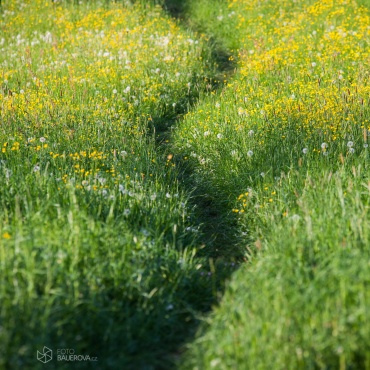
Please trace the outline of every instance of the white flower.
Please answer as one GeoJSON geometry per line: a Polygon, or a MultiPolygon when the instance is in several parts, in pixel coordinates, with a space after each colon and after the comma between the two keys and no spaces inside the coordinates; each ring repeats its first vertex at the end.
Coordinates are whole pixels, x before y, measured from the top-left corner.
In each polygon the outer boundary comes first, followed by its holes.
{"type": "Polygon", "coordinates": [[[153,193],[150,197],[150,198],[153,202],[155,200],[157,196],[156,193],[153,193]]]}
{"type": "Polygon", "coordinates": [[[368,148],[368,144],[366,142],[363,146],[364,148],[368,148]]]}
{"type": "Polygon", "coordinates": [[[220,139],[222,138],[222,134],[220,132],[218,135],[217,133],[217,138],[220,139]]]}
{"type": "Polygon", "coordinates": [[[35,165],[33,169],[34,172],[40,171],[40,167],[41,166],[35,165]]]}
{"type": "Polygon", "coordinates": [[[247,153],[247,156],[250,157],[253,155],[253,151],[249,150],[247,153]]]}
{"type": "Polygon", "coordinates": [[[130,92],[131,88],[130,86],[127,86],[124,91],[125,94],[126,92],[126,94],[130,92]]]}
{"type": "Polygon", "coordinates": [[[347,147],[349,148],[352,148],[354,144],[352,141],[350,141],[347,143],[347,147]]]}
{"type": "Polygon", "coordinates": [[[204,134],[205,137],[210,135],[210,131],[205,131],[204,134]]]}
{"type": "Polygon", "coordinates": [[[250,137],[254,135],[254,131],[252,130],[251,129],[248,133],[248,134],[250,137]]]}
{"type": "Polygon", "coordinates": [[[328,151],[327,153],[326,151],[322,153],[324,156],[328,156],[328,151]]]}
{"type": "Polygon", "coordinates": [[[123,157],[127,156],[128,152],[127,154],[127,151],[121,151],[120,155],[123,157]]]}
{"type": "Polygon", "coordinates": [[[355,149],[351,147],[350,149],[349,147],[349,153],[353,154],[355,151],[355,149]]]}
{"type": "Polygon", "coordinates": [[[107,196],[108,194],[108,192],[105,188],[104,190],[103,188],[102,193],[103,196],[107,196]]]}
{"type": "Polygon", "coordinates": [[[264,178],[265,177],[265,173],[263,172],[261,172],[260,176],[264,178]]]}
{"type": "Polygon", "coordinates": [[[216,108],[220,108],[220,103],[218,102],[216,102],[215,106],[216,108]]]}
{"type": "Polygon", "coordinates": [[[83,179],[82,184],[83,186],[87,186],[89,184],[88,181],[84,180],[83,179]]]}
{"type": "Polygon", "coordinates": [[[316,67],[317,64],[315,63],[317,62],[313,62],[311,63],[312,67],[316,67]]]}
{"type": "Polygon", "coordinates": [[[308,152],[308,148],[305,148],[302,150],[303,154],[307,154],[308,152]]]}
{"type": "Polygon", "coordinates": [[[113,91],[113,94],[117,94],[117,90],[115,88],[113,91]]]}
{"type": "Polygon", "coordinates": [[[324,149],[328,148],[328,144],[325,142],[324,141],[321,145],[321,148],[324,149]]]}
{"type": "Polygon", "coordinates": [[[130,214],[130,210],[129,209],[125,209],[123,213],[123,214],[127,216],[128,215],[130,214]]]}
{"type": "Polygon", "coordinates": [[[232,150],[231,153],[232,156],[236,156],[237,154],[237,150],[232,150]]]}
{"type": "Polygon", "coordinates": [[[166,193],[166,198],[171,198],[171,195],[168,193],[166,193]]]}
{"type": "Polygon", "coordinates": [[[223,16],[221,15],[216,18],[220,21],[224,20],[223,19],[223,16]]]}
{"type": "Polygon", "coordinates": [[[46,138],[44,137],[42,137],[39,139],[41,143],[42,143],[46,142],[46,138]]]}
{"type": "Polygon", "coordinates": [[[300,216],[297,214],[295,214],[291,216],[291,220],[294,222],[298,222],[300,220],[300,216]]]}
{"type": "Polygon", "coordinates": [[[24,90],[22,88],[20,91],[20,94],[24,94],[24,90]]]}
{"type": "Polygon", "coordinates": [[[173,310],[174,307],[173,304],[168,304],[166,307],[166,309],[167,311],[172,310],[173,310]]]}

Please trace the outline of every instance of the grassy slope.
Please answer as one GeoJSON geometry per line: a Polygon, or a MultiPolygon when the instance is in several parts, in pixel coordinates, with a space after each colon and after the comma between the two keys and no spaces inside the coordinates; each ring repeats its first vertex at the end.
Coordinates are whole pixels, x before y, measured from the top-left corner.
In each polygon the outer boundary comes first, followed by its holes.
{"type": "Polygon", "coordinates": [[[189,9],[192,19],[210,35],[232,50],[238,61],[238,73],[219,94],[213,94],[200,103],[195,111],[189,113],[174,135],[177,150],[187,157],[194,172],[195,182],[202,183],[213,203],[233,214],[239,225],[238,233],[245,241],[240,244],[250,260],[234,276],[221,305],[203,327],[197,340],[192,344],[184,368],[293,369],[355,369],[370,368],[369,285],[369,176],[367,143],[369,130],[368,73],[367,68],[369,32],[369,13],[354,2],[312,1],[304,2],[234,1],[214,3],[205,0],[192,3],[189,9]]]}
{"type": "MultiPolygon", "coordinates": [[[[4,3],[1,24],[0,83],[1,129],[0,240],[1,272],[0,295],[0,368],[37,368],[36,351],[46,346],[53,348],[73,348],[76,354],[88,354],[99,357],[98,368],[162,368],[170,365],[169,353],[175,356],[179,344],[191,333],[198,314],[207,309],[216,296],[214,275],[210,276],[207,262],[194,257],[199,224],[192,218],[187,196],[178,185],[175,165],[156,147],[153,128],[166,129],[165,125],[186,109],[208,82],[203,40],[197,41],[192,33],[183,31],[157,7],[146,5],[127,6],[89,2],[74,6],[38,0],[22,2],[12,1],[4,3]]],[[[63,364],[52,361],[49,368],[63,368],[63,364]]],[[[84,368],[86,363],[74,364],[84,368]]]]}

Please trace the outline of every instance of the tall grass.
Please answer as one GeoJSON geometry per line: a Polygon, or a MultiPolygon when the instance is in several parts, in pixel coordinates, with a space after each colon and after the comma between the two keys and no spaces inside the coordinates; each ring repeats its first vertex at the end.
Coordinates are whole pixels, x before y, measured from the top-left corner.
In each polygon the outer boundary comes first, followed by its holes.
{"type": "Polygon", "coordinates": [[[207,61],[204,41],[183,30],[158,7],[151,4],[117,4],[110,2],[54,2],[39,0],[5,2],[2,6],[0,49],[0,147],[0,171],[2,179],[0,186],[0,238],[1,272],[0,295],[0,368],[34,369],[45,366],[36,360],[36,352],[46,346],[54,350],[66,348],[73,349],[76,355],[88,355],[99,358],[96,364],[58,362],[55,357],[48,368],[85,368],[89,365],[99,368],[153,368],[170,366],[184,337],[191,334],[198,314],[206,310],[216,297],[216,277],[211,275],[207,259],[194,259],[199,242],[199,225],[188,203],[189,195],[178,184],[178,173],[172,157],[157,147],[157,132],[164,129],[182,112],[188,108],[209,82],[210,66],[207,61]]]}
{"type": "Polygon", "coordinates": [[[240,239],[239,248],[243,251],[247,261],[234,276],[220,306],[205,323],[196,341],[189,345],[190,351],[183,367],[197,369],[219,368],[258,369],[368,369],[370,365],[368,314],[369,267],[369,174],[368,161],[369,109],[367,75],[369,12],[354,2],[312,1],[306,2],[278,1],[227,1],[216,7],[208,1],[199,1],[188,9],[202,29],[232,51],[231,57],[237,60],[238,71],[222,91],[203,100],[194,111],[188,113],[173,137],[177,150],[187,157],[197,182],[202,184],[214,204],[228,211],[228,224],[233,220],[240,226],[234,230],[240,239]]]}

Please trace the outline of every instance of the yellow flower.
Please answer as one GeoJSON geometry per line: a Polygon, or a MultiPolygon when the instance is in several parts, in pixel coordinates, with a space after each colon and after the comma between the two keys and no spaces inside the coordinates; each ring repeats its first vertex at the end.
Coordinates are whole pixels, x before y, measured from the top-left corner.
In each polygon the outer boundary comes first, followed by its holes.
{"type": "Polygon", "coordinates": [[[3,233],[2,237],[5,239],[10,239],[11,237],[11,236],[8,232],[4,232],[6,233],[3,233]]]}

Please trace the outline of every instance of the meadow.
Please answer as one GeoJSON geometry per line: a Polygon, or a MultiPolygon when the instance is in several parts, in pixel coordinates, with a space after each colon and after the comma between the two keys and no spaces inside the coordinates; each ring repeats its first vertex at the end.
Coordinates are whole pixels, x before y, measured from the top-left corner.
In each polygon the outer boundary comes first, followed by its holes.
{"type": "Polygon", "coordinates": [[[365,1],[341,0],[287,0],[111,1],[83,1],[9,0],[0,4],[0,204],[0,369],[67,369],[72,368],[127,369],[370,369],[370,292],[369,174],[370,99],[369,74],[370,12],[365,1]],[[37,361],[36,352],[44,347],[73,349],[76,354],[97,356],[98,362],[58,362],[55,358],[46,365],[37,361]]]}

